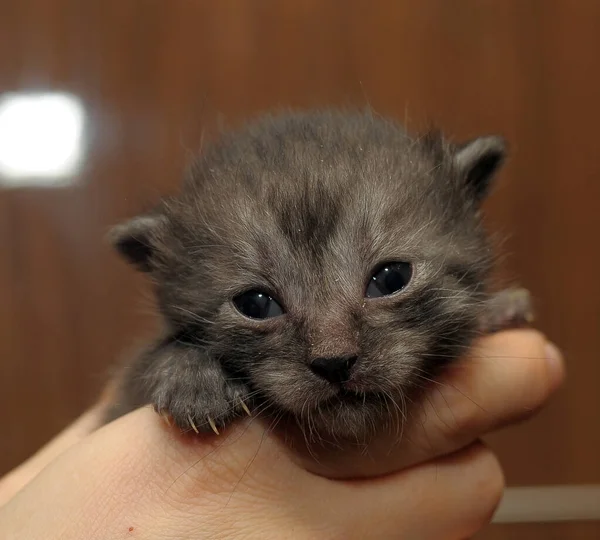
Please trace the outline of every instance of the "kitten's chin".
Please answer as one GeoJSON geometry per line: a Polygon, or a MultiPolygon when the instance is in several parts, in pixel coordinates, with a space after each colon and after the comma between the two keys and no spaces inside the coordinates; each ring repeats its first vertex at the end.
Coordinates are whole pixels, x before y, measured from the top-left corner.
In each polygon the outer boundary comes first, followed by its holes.
{"type": "Polygon", "coordinates": [[[297,426],[307,439],[336,442],[346,440],[350,442],[362,444],[368,442],[372,437],[389,430],[391,424],[396,425],[401,422],[405,412],[401,406],[403,399],[392,400],[390,390],[383,392],[361,390],[363,386],[355,388],[347,384],[342,388],[329,385],[309,389],[305,388],[300,392],[299,386],[279,387],[277,393],[272,390],[263,393],[271,404],[269,414],[280,424],[291,424],[297,426]],[[286,418],[292,422],[283,422],[281,418],[286,418]]]}
{"type": "Polygon", "coordinates": [[[316,474],[332,478],[356,478],[376,476],[397,470],[396,461],[390,458],[390,453],[402,441],[404,429],[404,412],[398,407],[388,405],[391,399],[375,394],[358,395],[350,394],[328,399],[310,411],[304,410],[302,415],[290,414],[279,416],[280,421],[273,424],[274,431],[293,452],[302,466],[307,470],[316,474]]]}
{"type": "Polygon", "coordinates": [[[323,441],[339,442],[345,440],[353,443],[366,444],[376,435],[389,428],[390,419],[401,421],[399,409],[390,407],[382,397],[376,393],[359,393],[348,390],[341,390],[333,396],[322,401],[311,409],[305,410],[299,415],[294,415],[296,423],[305,435],[311,439],[323,441]]]}

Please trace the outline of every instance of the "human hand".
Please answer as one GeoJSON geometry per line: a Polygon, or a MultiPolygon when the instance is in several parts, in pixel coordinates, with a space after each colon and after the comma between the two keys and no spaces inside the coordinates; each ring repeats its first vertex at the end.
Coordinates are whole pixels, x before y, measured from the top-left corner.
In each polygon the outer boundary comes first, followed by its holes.
{"type": "MultiPolygon", "coordinates": [[[[455,539],[468,537],[486,524],[501,497],[503,486],[502,471],[493,453],[474,440],[504,423],[518,421],[538,409],[563,379],[562,363],[545,361],[544,339],[532,331],[505,332],[481,341],[478,354],[449,373],[439,392],[450,392],[439,402],[430,394],[431,415],[423,406],[421,427],[409,433],[423,433],[427,442],[417,454],[410,449],[414,444],[401,445],[383,457],[382,469],[393,470],[398,464],[421,462],[399,472],[382,477],[351,481],[331,480],[308,472],[299,458],[257,422],[239,423],[219,437],[182,436],[167,427],[149,408],[136,411],[89,435],[99,411],[93,410],[39,454],[0,483],[0,496],[10,497],[15,489],[42,470],[0,510],[0,531],[3,538],[51,539],[178,538],[386,538],[455,539]],[[490,361],[502,355],[502,362],[490,361]],[[452,455],[430,459],[454,451],[452,455]]],[[[351,458],[344,464],[351,468],[351,458]]]]}

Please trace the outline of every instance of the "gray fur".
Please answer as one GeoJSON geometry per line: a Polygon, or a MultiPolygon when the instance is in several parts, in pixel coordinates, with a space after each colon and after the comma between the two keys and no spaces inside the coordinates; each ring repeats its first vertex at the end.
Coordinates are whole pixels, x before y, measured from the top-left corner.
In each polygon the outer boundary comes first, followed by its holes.
{"type": "Polygon", "coordinates": [[[209,431],[209,418],[222,427],[242,413],[241,399],[254,411],[300,423],[303,428],[334,437],[364,438],[387,422],[391,401],[402,403],[430,378],[464,351],[489,319],[487,281],[494,260],[479,218],[479,205],[505,152],[499,137],[482,138],[458,148],[434,133],[415,140],[397,125],[369,113],[321,111],[264,117],[237,132],[224,135],[198,158],[178,195],[164,200],[152,215],[136,219],[115,229],[111,239],[124,256],[152,277],[164,322],[164,335],[120,374],[118,395],[111,418],[147,403],[171,415],[177,426],[209,431]],[[396,260],[412,262],[415,274],[406,289],[391,297],[365,300],[365,286],[377,265],[396,260]],[[231,299],[240,293],[258,287],[279,300],[287,313],[278,318],[259,321],[246,318],[235,309],[231,299]],[[340,393],[340,389],[317,377],[308,367],[314,357],[358,355],[352,374],[353,392],[340,393]]]}

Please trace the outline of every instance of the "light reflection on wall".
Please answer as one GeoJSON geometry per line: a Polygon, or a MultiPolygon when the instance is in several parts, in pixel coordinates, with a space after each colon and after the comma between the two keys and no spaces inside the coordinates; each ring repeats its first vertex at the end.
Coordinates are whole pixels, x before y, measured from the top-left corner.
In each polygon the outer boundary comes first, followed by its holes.
{"type": "Polygon", "coordinates": [[[54,92],[24,93],[0,93],[0,187],[20,187],[31,186],[58,187],[68,185],[77,181],[77,174],[81,166],[85,117],[84,107],[78,98],[70,94],[54,92]]]}

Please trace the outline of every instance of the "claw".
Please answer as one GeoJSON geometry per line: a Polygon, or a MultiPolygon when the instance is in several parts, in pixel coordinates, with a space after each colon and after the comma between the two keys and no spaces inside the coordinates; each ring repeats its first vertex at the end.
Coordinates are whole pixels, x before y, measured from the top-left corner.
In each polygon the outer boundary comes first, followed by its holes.
{"type": "Polygon", "coordinates": [[[188,420],[193,430],[198,434],[199,434],[199,431],[196,426],[191,417],[191,416],[188,415],[188,420]]]}
{"type": "Polygon", "coordinates": [[[244,401],[240,399],[240,404],[243,409],[247,414],[249,416],[251,416],[251,412],[248,407],[244,401]]]}
{"type": "Polygon", "coordinates": [[[219,435],[219,432],[213,419],[209,417],[208,420],[208,422],[210,426],[216,435],[219,435]]]}

